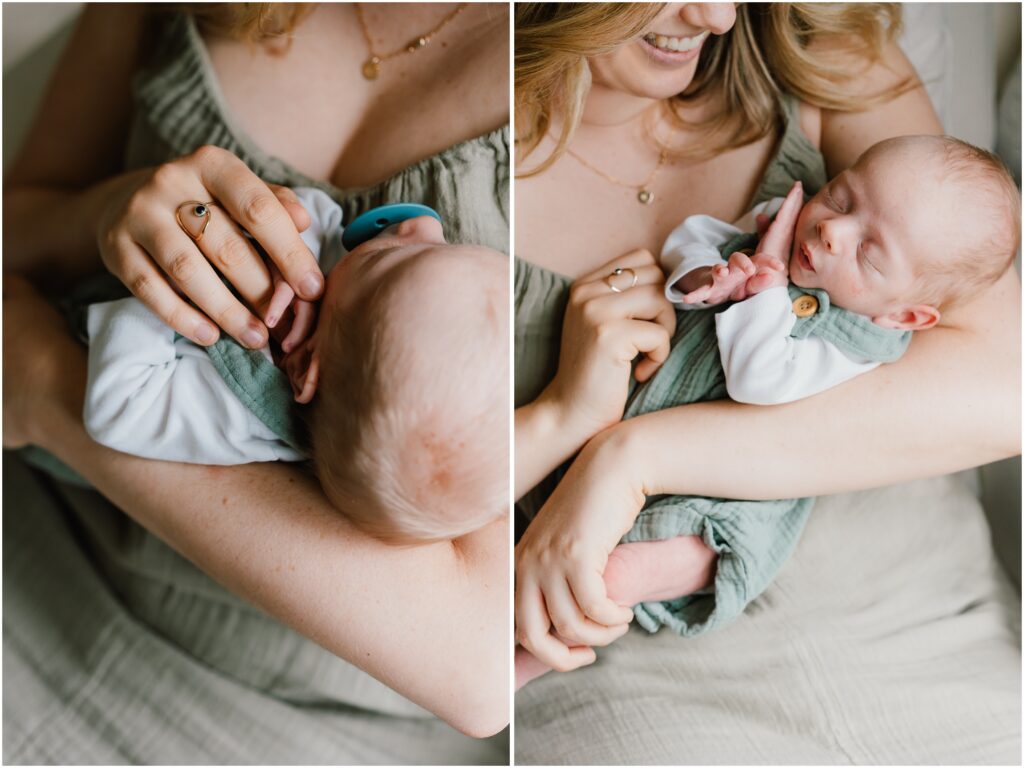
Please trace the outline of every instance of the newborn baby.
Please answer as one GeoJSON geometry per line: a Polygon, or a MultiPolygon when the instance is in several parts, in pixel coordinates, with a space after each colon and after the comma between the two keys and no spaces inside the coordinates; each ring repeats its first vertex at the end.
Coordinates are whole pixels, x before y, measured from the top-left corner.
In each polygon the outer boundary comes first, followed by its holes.
{"type": "Polygon", "coordinates": [[[313,334],[299,342],[290,339],[279,370],[272,366],[270,350],[249,351],[226,339],[206,350],[175,334],[135,298],[93,305],[88,309],[89,369],[84,421],[93,439],[117,450],[149,458],[205,464],[231,464],[275,460],[298,461],[310,457],[327,496],[339,510],[365,531],[390,542],[407,543],[453,538],[479,528],[508,509],[508,274],[506,258],[488,248],[446,244],[438,220],[424,216],[399,223],[341,257],[341,209],[320,190],[298,189],[297,194],[313,222],[301,236],[328,274],[313,334]],[[296,400],[305,405],[310,447],[297,438],[287,408],[289,380],[296,400]]]}
{"type": "MultiPolygon", "coordinates": [[[[753,403],[782,403],[809,396],[903,355],[913,331],[935,327],[945,309],[973,296],[1008,270],[1020,241],[1020,197],[1010,176],[995,156],[950,137],[917,136],[887,140],[874,145],[801,208],[802,192],[798,182],[784,201],[779,197],[755,208],[734,226],[706,216],[689,217],[667,238],[661,261],[671,273],[664,290],[683,310],[737,302],[716,313],[686,312],[679,316],[669,356],[652,378],[636,387],[625,409],[625,419],[688,403],[731,397],[753,403]],[[777,220],[756,253],[755,216],[777,212],[777,220]],[[792,249],[782,251],[795,220],[792,249]]],[[[669,495],[651,497],[607,561],[633,565],[605,569],[606,593],[624,605],[633,605],[638,623],[652,633],[664,626],[686,637],[731,623],[771,582],[796,545],[814,501],[810,498],[757,501],[669,495]],[[680,558],[679,537],[698,535],[717,554],[713,586],[696,593],[673,585],[690,579],[690,568],[680,558]]],[[[522,648],[516,654],[517,687],[547,669],[522,648]]],[[[843,450],[839,440],[803,423],[793,424],[828,450],[843,450]]]]}
{"type": "MultiPolygon", "coordinates": [[[[665,294],[680,308],[689,309],[740,301],[716,316],[716,331],[729,394],[733,400],[759,404],[782,403],[813,395],[888,361],[860,354],[849,340],[832,335],[803,335],[793,332],[799,317],[814,317],[824,299],[887,330],[914,331],[935,327],[945,310],[996,280],[1011,264],[1019,241],[1020,204],[1016,186],[997,157],[951,137],[913,136],[888,139],[867,149],[854,165],[821,189],[800,211],[787,268],[777,257],[734,251],[726,263],[718,249],[753,228],[755,216],[778,212],[784,202],[780,197],[759,205],[735,226],[704,216],[690,217],[668,237],[661,259],[669,274],[665,294]],[[808,291],[787,290],[788,283],[808,291]]],[[[799,189],[790,192],[789,206],[799,206],[799,189]]]]}

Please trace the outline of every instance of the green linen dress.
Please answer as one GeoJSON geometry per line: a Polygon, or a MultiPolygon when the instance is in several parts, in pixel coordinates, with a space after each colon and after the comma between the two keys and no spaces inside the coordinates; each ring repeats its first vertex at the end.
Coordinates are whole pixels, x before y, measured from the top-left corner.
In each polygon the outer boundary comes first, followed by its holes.
{"type": "MultiPolygon", "coordinates": [[[[14,456],[4,454],[4,761],[8,763],[205,763],[210,764],[303,763],[507,763],[507,737],[478,741],[463,736],[366,674],[235,597],[96,493],[29,472],[14,456]]],[[[264,180],[291,186],[317,186],[342,205],[346,222],[373,206],[404,200],[428,204],[442,215],[448,241],[480,243],[508,253],[509,134],[507,126],[448,148],[371,187],[345,190],[307,177],[261,151],[231,120],[201,38],[190,16],[176,14],[160,30],[153,64],[134,81],[135,114],[125,156],[125,170],[164,162],[210,143],[231,150],[264,180]]]]}

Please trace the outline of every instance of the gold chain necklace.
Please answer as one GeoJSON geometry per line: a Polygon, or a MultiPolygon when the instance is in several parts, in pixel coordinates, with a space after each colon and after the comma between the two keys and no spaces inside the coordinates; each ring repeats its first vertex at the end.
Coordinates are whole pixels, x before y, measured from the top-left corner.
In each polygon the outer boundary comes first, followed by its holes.
{"type": "Polygon", "coordinates": [[[636,190],[637,200],[644,205],[650,204],[654,199],[654,193],[651,187],[656,176],[667,159],[667,153],[665,149],[661,149],[658,162],[647,178],[639,185],[622,181],[602,171],[568,148],[565,151],[585,167],[615,185],[636,190]]]}
{"type": "Polygon", "coordinates": [[[402,47],[388,53],[377,53],[374,49],[372,39],[367,26],[360,3],[355,3],[355,10],[370,56],[363,64],[361,70],[364,78],[368,80],[374,80],[379,76],[381,63],[404,53],[412,53],[425,47],[431,40],[437,34],[467,7],[469,3],[461,3],[451,12],[442,19],[439,24],[429,31],[412,39],[402,47]]]}

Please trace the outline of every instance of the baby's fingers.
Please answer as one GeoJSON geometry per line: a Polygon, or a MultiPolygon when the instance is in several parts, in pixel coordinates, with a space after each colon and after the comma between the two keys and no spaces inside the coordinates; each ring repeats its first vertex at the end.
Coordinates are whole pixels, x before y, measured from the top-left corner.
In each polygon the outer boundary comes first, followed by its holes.
{"type": "Polygon", "coordinates": [[[737,251],[732,254],[729,259],[729,269],[730,273],[736,270],[738,270],[748,277],[753,276],[756,271],[756,267],[748,256],[741,252],[737,251]]]}
{"type": "Polygon", "coordinates": [[[296,300],[293,306],[293,321],[288,333],[281,344],[282,350],[287,353],[308,337],[315,323],[316,313],[314,304],[301,300],[296,300]]]}
{"type": "Polygon", "coordinates": [[[799,214],[803,201],[803,192],[801,182],[795,182],[774,220],[768,228],[759,245],[757,250],[777,254],[783,254],[788,250],[788,246],[792,239],[799,214]]]}
{"type": "Polygon", "coordinates": [[[274,291],[265,314],[265,323],[270,328],[274,328],[280,320],[295,296],[293,289],[288,284],[282,280],[275,285],[274,291]]]}
{"type": "Polygon", "coordinates": [[[708,284],[682,295],[682,299],[684,303],[691,304],[704,302],[709,296],[712,290],[712,286],[708,284]]]}

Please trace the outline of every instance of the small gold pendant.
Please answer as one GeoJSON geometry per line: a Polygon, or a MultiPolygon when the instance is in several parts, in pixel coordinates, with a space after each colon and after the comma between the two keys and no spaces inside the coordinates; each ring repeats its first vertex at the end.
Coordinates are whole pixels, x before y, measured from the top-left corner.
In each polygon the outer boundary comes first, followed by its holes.
{"type": "Polygon", "coordinates": [[[646,205],[650,203],[654,198],[654,194],[650,190],[644,189],[640,189],[637,195],[637,198],[640,203],[646,205]]]}
{"type": "Polygon", "coordinates": [[[374,80],[378,77],[380,70],[380,58],[376,56],[373,56],[362,65],[362,74],[365,79],[370,80],[374,80]]]}

